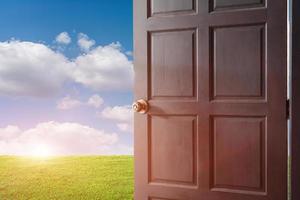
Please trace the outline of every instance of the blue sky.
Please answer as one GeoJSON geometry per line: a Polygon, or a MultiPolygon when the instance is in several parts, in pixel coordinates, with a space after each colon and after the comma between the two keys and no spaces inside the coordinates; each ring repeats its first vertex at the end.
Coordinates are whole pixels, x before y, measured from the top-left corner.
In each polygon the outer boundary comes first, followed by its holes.
{"type": "Polygon", "coordinates": [[[19,39],[33,41],[39,41],[41,40],[50,43],[53,41],[53,37],[64,30],[72,34],[74,31],[86,33],[100,44],[108,44],[114,41],[120,41],[125,49],[132,49],[132,0],[117,0],[113,1],[109,0],[28,0],[24,1],[20,0],[1,0],[0,15],[1,19],[0,24],[2,28],[0,34],[0,40],[6,40],[15,37],[19,39]]]}
{"type": "Polygon", "coordinates": [[[133,77],[132,62],[132,0],[98,0],[2,0],[0,8],[0,76],[0,154],[34,154],[34,152],[46,152],[53,154],[127,154],[132,152],[133,137],[132,132],[132,114],[129,106],[132,101],[132,81],[133,77]]]}

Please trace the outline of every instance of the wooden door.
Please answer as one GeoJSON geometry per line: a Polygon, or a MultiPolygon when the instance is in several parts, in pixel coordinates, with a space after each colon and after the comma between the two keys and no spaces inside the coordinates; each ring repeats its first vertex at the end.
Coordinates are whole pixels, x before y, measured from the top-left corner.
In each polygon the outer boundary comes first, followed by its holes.
{"type": "MultiPolygon", "coordinates": [[[[286,109],[286,39],[286,0],[134,0],[135,82],[135,99],[145,99],[149,104],[149,111],[145,114],[136,113],[134,122],[135,146],[135,200],[287,200],[287,132],[286,109]]],[[[143,108],[141,104],[134,109],[139,110],[143,108]]]]}

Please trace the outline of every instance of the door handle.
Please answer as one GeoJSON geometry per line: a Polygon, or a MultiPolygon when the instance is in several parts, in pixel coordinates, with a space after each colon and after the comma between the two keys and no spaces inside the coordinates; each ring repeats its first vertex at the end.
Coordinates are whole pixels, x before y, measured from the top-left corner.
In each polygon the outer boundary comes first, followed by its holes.
{"type": "Polygon", "coordinates": [[[143,114],[147,113],[149,109],[149,105],[147,101],[143,99],[140,99],[133,103],[132,108],[134,112],[138,113],[143,114]]]}

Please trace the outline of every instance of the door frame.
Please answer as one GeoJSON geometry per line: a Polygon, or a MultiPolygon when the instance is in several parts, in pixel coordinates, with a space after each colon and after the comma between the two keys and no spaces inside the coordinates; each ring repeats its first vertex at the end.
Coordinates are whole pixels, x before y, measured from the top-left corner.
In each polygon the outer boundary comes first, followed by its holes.
{"type": "Polygon", "coordinates": [[[300,82],[300,2],[297,0],[293,0],[291,8],[292,8],[292,32],[291,30],[292,35],[291,50],[292,48],[291,57],[291,74],[290,72],[291,80],[291,150],[291,190],[292,200],[296,200],[300,199],[300,189],[299,191],[300,185],[300,90],[300,86],[299,88],[300,82]]]}

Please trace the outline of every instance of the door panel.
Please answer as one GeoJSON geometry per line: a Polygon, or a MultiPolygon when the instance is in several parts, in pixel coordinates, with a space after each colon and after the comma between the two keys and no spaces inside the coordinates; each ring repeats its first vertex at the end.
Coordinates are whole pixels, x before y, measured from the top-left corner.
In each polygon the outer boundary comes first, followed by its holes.
{"type": "Polygon", "coordinates": [[[149,0],[149,6],[151,11],[151,15],[164,14],[172,13],[177,12],[190,12],[195,10],[195,0],[163,0],[165,1],[157,0],[149,0]]]}
{"type": "Polygon", "coordinates": [[[213,191],[223,191],[225,190],[233,192],[250,191],[256,191],[265,192],[265,148],[265,130],[266,126],[264,117],[222,117],[218,116],[213,118],[213,156],[214,154],[213,163],[214,168],[213,177],[213,191]]]}
{"type": "Polygon", "coordinates": [[[150,200],[176,200],[174,199],[167,199],[155,198],[150,198],[150,200]]]}
{"type": "Polygon", "coordinates": [[[182,185],[195,185],[197,180],[196,166],[197,162],[196,152],[197,148],[196,128],[197,116],[157,116],[153,115],[150,119],[151,126],[150,141],[150,170],[149,168],[150,183],[162,183],[165,185],[171,184],[182,185]]]}
{"type": "Polygon", "coordinates": [[[169,0],[134,0],[135,52],[135,99],[146,99],[151,107],[147,114],[135,114],[135,200],[142,200],[269,200],[283,200],[287,198],[287,162],[286,93],[286,1],[282,0],[263,1],[259,0],[198,0],[193,1],[169,0]]]}
{"type": "Polygon", "coordinates": [[[239,8],[243,7],[245,8],[254,7],[258,7],[264,5],[264,0],[216,0],[212,1],[215,9],[226,8],[230,9],[235,8],[239,8]]]}
{"type": "Polygon", "coordinates": [[[214,28],[212,31],[212,37],[214,53],[212,56],[214,73],[213,71],[214,86],[213,90],[214,99],[231,99],[235,100],[248,99],[264,99],[265,77],[265,36],[264,25],[257,25],[253,26],[244,26],[230,27],[214,28]]]}
{"type": "Polygon", "coordinates": [[[195,97],[195,65],[196,50],[195,47],[195,30],[175,30],[177,31],[159,32],[155,32],[151,33],[151,62],[149,66],[151,73],[151,98],[191,98],[195,97]]]}

